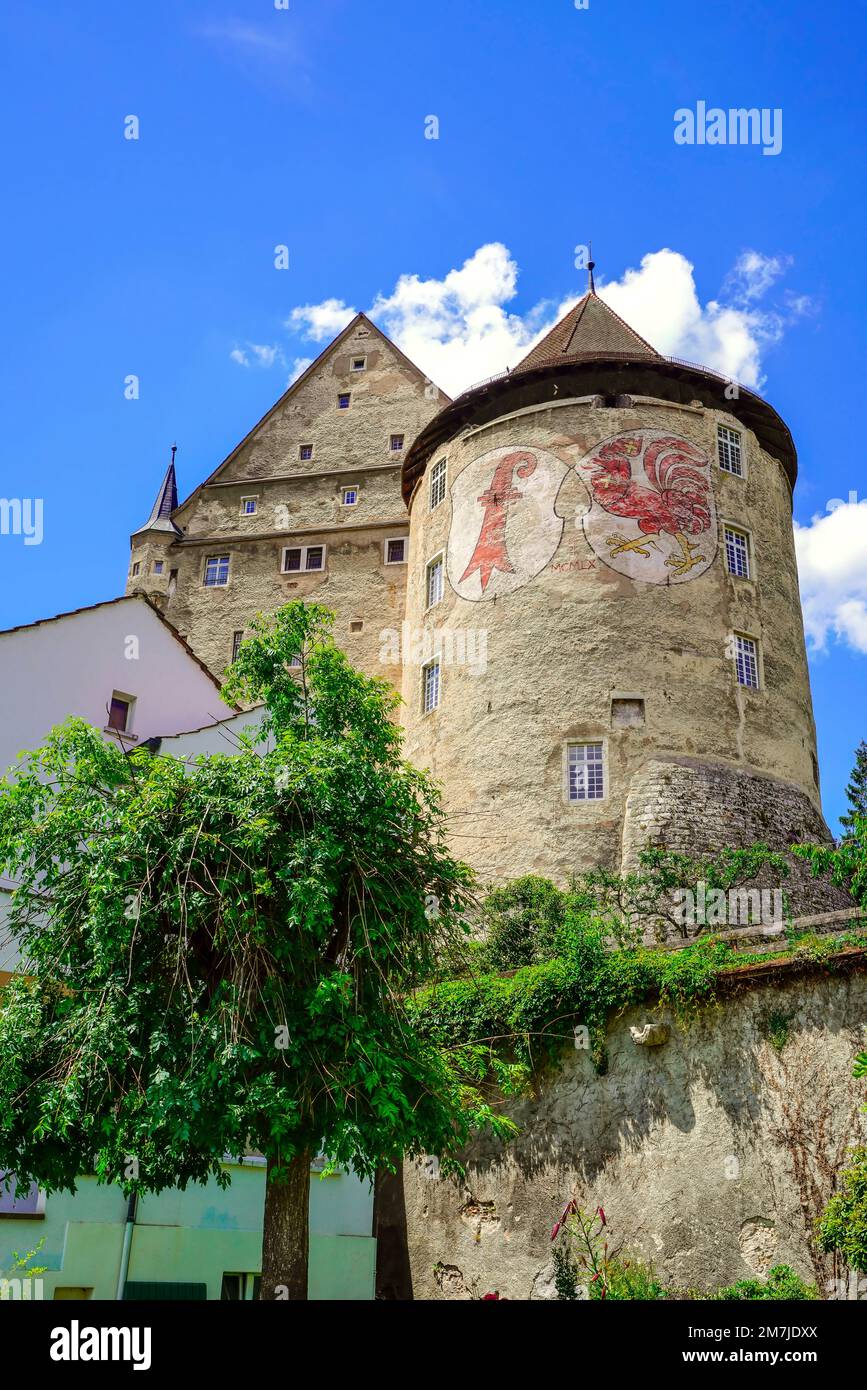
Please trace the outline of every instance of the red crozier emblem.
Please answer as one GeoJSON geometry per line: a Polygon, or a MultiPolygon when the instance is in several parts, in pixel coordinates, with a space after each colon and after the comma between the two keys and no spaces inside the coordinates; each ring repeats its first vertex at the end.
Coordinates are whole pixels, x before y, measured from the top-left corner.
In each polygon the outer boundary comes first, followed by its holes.
{"type": "Polygon", "coordinates": [[[513,485],[513,477],[526,478],[533,474],[537,466],[536,457],[528,451],[517,451],[505,456],[497,466],[489,487],[476,499],[484,507],[484,515],[479,536],[470,561],[460,579],[461,584],[478,570],[483,593],[494,571],[515,573],[506,548],[506,527],[510,503],[523,499],[524,493],[513,485]]]}

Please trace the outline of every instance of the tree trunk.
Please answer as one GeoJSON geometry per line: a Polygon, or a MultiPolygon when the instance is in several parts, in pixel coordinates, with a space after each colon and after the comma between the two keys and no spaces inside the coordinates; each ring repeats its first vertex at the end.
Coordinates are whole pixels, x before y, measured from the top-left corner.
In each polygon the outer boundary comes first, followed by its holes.
{"type": "Polygon", "coordinates": [[[310,1153],[302,1153],[293,1158],[288,1165],[288,1179],[279,1183],[273,1180],[272,1173],[279,1163],[273,1158],[268,1159],[266,1183],[260,1301],[281,1300],[307,1301],[308,1284],[310,1153]]]}

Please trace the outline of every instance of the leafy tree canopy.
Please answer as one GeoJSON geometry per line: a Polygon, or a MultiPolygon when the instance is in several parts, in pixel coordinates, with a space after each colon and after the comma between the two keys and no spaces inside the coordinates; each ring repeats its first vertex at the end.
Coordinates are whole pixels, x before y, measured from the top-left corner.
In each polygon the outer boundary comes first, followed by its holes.
{"type": "Polygon", "coordinates": [[[364,1176],[408,1153],[452,1154],[477,1124],[488,1122],[501,1134],[510,1128],[483,1104],[474,1083],[481,1064],[470,1047],[448,1052],[418,1034],[403,1002],[416,983],[432,974],[440,951],[462,933],[471,875],[447,851],[439,799],[430,779],[402,761],[393,717],[397,698],[386,683],[357,673],[331,640],[329,614],[318,606],[292,603],[268,619],[258,619],[225,683],[228,698],[265,704],[262,733],[243,738],[237,752],[185,761],[139,749],[128,754],[77,719],[54,730],[43,748],[26,755],[0,789],[0,871],[16,883],[8,925],[19,940],[25,968],[3,989],[0,1013],[0,1167],[50,1189],[73,1189],[77,1176],[90,1171],[129,1190],[156,1190],[211,1178],[227,1183],[221,1159],[257,1148],[279,1165],[320,1149],[364,1176]]]}

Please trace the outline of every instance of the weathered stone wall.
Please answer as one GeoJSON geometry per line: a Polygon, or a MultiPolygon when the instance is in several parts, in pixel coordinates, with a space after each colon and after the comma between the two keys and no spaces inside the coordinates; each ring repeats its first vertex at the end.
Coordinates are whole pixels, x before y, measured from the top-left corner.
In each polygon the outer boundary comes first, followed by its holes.
{"type": "Polygon", "coordinates": [[[465,1298],[497,1289],[511,1300],[553,1297],[550,1231],[572,1194],[583,1208],[604,1207],[613,1239],[650,1263],[668,1286],[709,1291],[785,1262],[807,1279],[823,1284],[834,1273],[831,1260],[818,1254],[809,1236],[813,1223],[830,1196],[849,1147],[867,1136],[863,1083],[851,1078],[853,1058],[863,1046],[867,1018],[867,978],[861,968],[835,974],[783,975],[776,981],[744,989],[682,1028],[660,1009],[632,1009],[610,1027],[608,1072],[597,1076],[586,1051],[566,1050],[561,1068],[540,1084],[537,1098],[507,1105],[521,1132],[508,1146],[482,1139],[468,1152],[465,1180],[431,1178],[422,1162],[404,1166],[404,1195],[413,1296],[422,1299],[465,1298]],[[657,1018],[670,1023],[670,1041],[655,1047],[636,1045],[629,1030],[657,1018]],[[780,1024],[789,1034],[780,1052],[772,1045],[769,1033],[780,1024]]]}
{"type": "Polygon", "coordinates": [[[649,762],[681,758],[703,760],[788,784],[799,807],[805,799],[821,814],[814,768],[815,740],[792,529],[790,485],[778,461],[766,453],[743,423],[719,410],[640,400],[625,408],[598,408],[589,398],[531,407],[461,435],[432,455],[412,501],[407,613],[411,626],[486,635],[486,665],[443,663],[441,705],[431,714],[421,712],[421,669],[409,666],[404,675],[408,758],[431,769],[444,785],[455,847],[487,880],[534,872],[564,883],[571,872],[593,865],[620,866],[630,786],[649,762]],[[593,502],[592,478],[582,459],[602,441],[629,431],[660,432],[684,439],[709,458],[713,514],[704,530],[688,538],[699,564],[680,575],[680,550],[670,534],[618,558],[613,545],[635,522],[601,510],[593,502]],[[512,574],[492,573],[485,589],[467,556],[482,524],[499,450],[528,450],[536,465],[513,471],[504,535],[512,574]],[[602,741],[608,781],[604,800],[569,802],[564,789],[567,741],[602,741]],[[728,643],[733,632],[758,638],[764,667],[759,691],[738,685],[728,643]],[[722,523],[735,524],[750,534],[752,576],[736,580],[725,568],[722,523]],[[717,466],[717,424],[740,430],[745,450],[746,476],[734,478],[717,466]],[[442,601],[427,608],[425,566],[441,552],[449,572],[442,601]],[[430,508],[429,474],[438,459],[447,459],[449,496],[439,507],[430,508]],[[614,701],[644,701],[644,722],[629,722],[629,710],[614,701]]]}
{"type": "Polygon", "coordinates": [[[367,320],[361,319],[244,439],[224,464],[182,504],[172,518],[185,534],[179,541],[150,532],[134,537],[131,562],[140,561],[141,575],[128,579],[127,592],[142,589],[161,604],[167,616],[214,672],[220,675],[231,657],[233,631],[244,631],[256,612],[273,610],[293,597],[318,601],[337,612],[335,636],[356,666],[400,684],[400,668],[382,659],[381,629],[401,629],[407,565],[385,564],[385,540],[408,536],[408,520],[400,489],[400,461],[421,428],[447,399],[367,320]],[[284,546],[326,545],[326,572],[305,575],[280,573],[284,546]],[[221,588],[205,588],[202,581],[208,555],[230,555],[229,584],[221,588]],[[243,497],[256,497],[256,513],[250,516],[240,514],[243,497]],[[342,505],[342,488],[357,488],[356,505],[342,505]],[[391,448],[391,435],[404,435],[404,450],[391,448]],[[349,409],[337,408],[340,393],[350,393],[349,409]],[[164,559],[163,575],[153,574],[153,559],[164,559]],[[301,446],[313,446],[311,459],[300,458],[301,446]],[[352,361],[363,356],[365,369],[353,371],[352,361]]]}
{"type": "MultiPolygon", "coordinates": [[[[827,828],[812,798],[790,784],[771,777],[754,775],[745,769],[691,759],[650,759],[632,777],[626,801],[623,829],[622,866],[625,871],[638,869],[641,849],[654,845],[698,858],[728,848],[745,848],[759,841],[778,847],[802,843],[823,843],[829,838],[827,828]]],[[[761,886],[783,889],[796,915],[807,915],[849,905],[849,895],[825,878],[813,879],[806,864],[788,854],[789,876],[780,880],[768,870],[761,880],[761,886]]]]}

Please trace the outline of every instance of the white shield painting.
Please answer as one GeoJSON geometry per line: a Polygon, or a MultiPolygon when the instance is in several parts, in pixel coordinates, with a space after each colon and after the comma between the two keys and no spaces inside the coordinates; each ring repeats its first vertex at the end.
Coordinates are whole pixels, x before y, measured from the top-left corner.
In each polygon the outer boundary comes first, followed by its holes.
{"type": "Polygon", "coordinates": [[[624,432],[600,442],[575,465],[588,490],[591,505],[583,517],[583,531],[593,551],[607,565],[630,578],[656,584],[675,584],[698,578],[713,563],[718,545],[717,516],[711,480],[711,465],[707,454],[695,443],[665,431],[640,429],[624,432]]]}
{"type": "Polygon", "coordinates": [[[560,542],[565,521],[555,513],[555,501],[569,466],[544,449],[509,445],[489,451],[468,465],[455,480],[451,489],[452,513],[447,555],[447,572],[451,586],[461,597],[474,601],[488,600],[515,592],[547,566],[560,542]]]}

